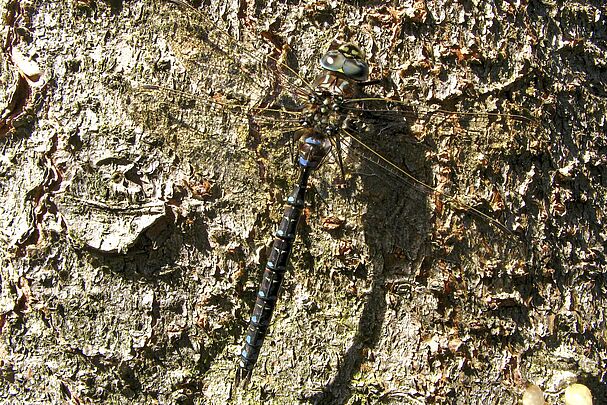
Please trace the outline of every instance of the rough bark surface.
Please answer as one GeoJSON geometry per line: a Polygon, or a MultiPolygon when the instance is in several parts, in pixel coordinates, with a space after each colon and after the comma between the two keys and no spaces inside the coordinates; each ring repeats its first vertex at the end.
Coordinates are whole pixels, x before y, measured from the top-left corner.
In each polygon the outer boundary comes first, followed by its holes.
{"type": "Polygon", "coordinates": [[[188,9],[163,1],[0,1],[4,19],[2,65],[3,101],[1,136],[0,399],[6,403],[399,403],[516,404],[529,382],[541,387],[550,403],[560,404],[564,387],[576,380],[591,388],[596,404],[607,403],[606,234],[603,215],[606,205],[607,11],[601,2],[376,1],[372,2],[197,2],[197,7],[213,21],[215,32],[228,31],[241,45],[224,42],[215,50],[201,36],[200,21],[188,9]],[[273,125],[219,106],[233,94],[247,94],[241,105],[272,99],[276,83],[259,69],[281,59],[310,82],[318,71],[317,60],[335,38],[355,41],[366,51],[373,79],[385,79],[367,93],[408,102],[416,108],[524,115],[528,121],[505,115],[452,115],[389,126],[364,141],[394,162],[466,205],[376,174],[372,165],[351,158],[346,188],[335,186],[341,170],[330,161],[313,177],[314,188],[274,320],[249,388],[233,387],[236,360],[272,235],[296,176],[283,121],[273,125]],[[166,86],[202,96],[197,100],[144,86],[166,86]],[[472,206],[507,227],[506,232],[468,208],[472,206]]]}

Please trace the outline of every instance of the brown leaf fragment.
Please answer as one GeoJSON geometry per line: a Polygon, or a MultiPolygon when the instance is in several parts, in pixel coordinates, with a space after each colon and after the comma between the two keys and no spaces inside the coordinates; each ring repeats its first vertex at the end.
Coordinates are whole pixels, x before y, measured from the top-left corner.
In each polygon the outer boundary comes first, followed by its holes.
{"type": "Polygon", "coordinates": [[[493,211],[500,211],[504,209],[505,205],[501,195],[495,186],[492,191],[491,199],[490,201],[490,205],[493,211]]]}
{"type": "Polygon", "coordinates": [[[344,220],[334,216],[330,216],[323,219],[322,224],[322,229],[326,231],[332,231],[341,228],[345,222],[344,220]]]}
{"type": "Polygon", "coordinates": [[[561,217],[565,215],[567,211],[565,204],[562,201],[560,196],[556,194],[554,194],[552,199],[551,206],[551,211],[552,215],[556,216],[561,217]]]}
{"type": "Polygon", "coordinates": [[[24,277],[20,277],[17,288],[17,301],[15,306],[15,310],[20,312],[24,312],[29,308],[29,304],[31,300],[31,289],[29,285],[29,281],[24,277]]]}
{"type": "Polygon", "coordinates": [[[198,318],[196,322],[197,326],[204,331],[208,331],[210,328],[210,322],[207,315],[203,313],[198,318]]]}
{"type": "Polygon", "coordinates": [[[423,23],[427,20],[428,10],[425,0],[414,0],[411,4],[401,8],[387,7],[369,16],[386,25],[400,25],[403,20],[414,21],[412,22],[423,23]]]}
{"type": "Polygon", "coordinates": [[[420,23],[425,23],[428,15],[428,9],[425,0],[414,0],[413,5],[406,9],[406,14],[412,21],[420,23]]]}
{"type": "Polygon", "coordinates": [[[475,49],[467,47],[461,47],[458,45],[454,45],[450,47],[450,53],[456,57],[458,63],[466,62],[475,62],[480,63],[483,59],[482,55],[475,49]]]}
{"type": "Polygon", "coordinates": [[[435,194],[434,203],[434,210],[435,214],[439,217],[443,215],[444,211],[444,205],[442,200],[438,194],[435,194]]]}
{"type": "Polygon", "coordinates": [[[372,19],[381,25],[397,24],[400,22],[402,11],[398,9],[391,7],[381,7],[378,11],[374,12],[368,14],[368,18],[372,19]]]}
{"type": "Polygon", "coordinates": [[[342,257],[351,254],[353,250],[352,241],[350,240],[346,240],[348,241],[341,241],[339,248],[339,256],[342,257]]]}
{"type": "Polygon", "coordinates": [[[206,179],[204,179],[200,182],[192,183],[187,183],[187,186],[192,193],[193,197],[200,200],[209,200],[212,196],[212,192],[213,184],[206,179]]]}
{"type": "Polygon", "coordinates": [[[301,221],[305,222],[309,221],[308,220],[311,216],[311,211],[309,207],[304,207],[303,211],[302,212],[301,221]]]}

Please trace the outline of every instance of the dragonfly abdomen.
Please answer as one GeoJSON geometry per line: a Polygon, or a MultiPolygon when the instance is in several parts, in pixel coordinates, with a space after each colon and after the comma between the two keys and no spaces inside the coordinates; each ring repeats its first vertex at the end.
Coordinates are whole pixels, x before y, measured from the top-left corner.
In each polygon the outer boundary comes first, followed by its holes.
{"type": "Polygon", "coordinates": [[[240,355],[239,380],[247,381],[252,370],[256,362],[275,308],[281,284],[283,280],[289,258],[296,235],[296,229],[304,204],[308,175],[303,176],[303,173],[310,173],[304,170],[297,185],[288,199],[284,214],[272,245],[270,256],[266,265],[258,292],[254,308],[249,323],[244,345],[240,355]]]}

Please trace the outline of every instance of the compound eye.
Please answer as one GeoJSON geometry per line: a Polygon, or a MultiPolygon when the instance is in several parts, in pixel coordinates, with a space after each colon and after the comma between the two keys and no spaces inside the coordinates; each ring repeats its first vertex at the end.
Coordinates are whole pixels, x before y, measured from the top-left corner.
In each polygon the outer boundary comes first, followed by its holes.
{"type": "Polygon", "coordinates": [[[368,79],[369,69],[366,63],[359,60],[352,59],[348,59],[343,62],[342,71],[347,77],[356,81],[364,81],[368,79]]]}
{"type": "Polygon", "coordinates": [[[332,50],[324,54],[320,61],[322,68],[332,71],[341,71],[343,65],[346,59],[342,53],[336,50],[332,50]]]}

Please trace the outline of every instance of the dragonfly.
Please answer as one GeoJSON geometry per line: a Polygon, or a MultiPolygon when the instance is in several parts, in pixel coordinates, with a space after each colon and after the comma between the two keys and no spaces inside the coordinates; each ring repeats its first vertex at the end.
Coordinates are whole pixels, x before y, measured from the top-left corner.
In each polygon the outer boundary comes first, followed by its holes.
{"type": "MultiPolygon", "coordinates": [[[[354,157],[370,163],[379,176],[388,176],[425,196],[431,195],[449,205],[467,211],[509,237],[513,236],[513,231],[491,215],[473,206],[454,194],[426,183],[370,146],[361,135],[370,130],[378,135],[403,131],[415,125],[429,126],[437,122],[455,122],[454,126],[464,132],[480,122],[500,121],[523,127],[533,125],[533,119],[518,113],[464,112],[438,108],[423,108],[401,100],[368,94],[367,89],[384,83],[383,78],[370,80],[370,66],[361,48],[351,41],[335,41],[320,58],[316,80],[308,80],[309,75],[294,67],[289,58],[287,46],[267,31],[261,36],[273,46],[272,52],[263,54],[215,23],[205,12],[184,0],[164,0],[175,20],[170,22],[174,36],[167,39],[167,45],[177,56],[177,61],[186,61],[186,75],[193,71],[201,72],[202,79],[197,88],[182,89],[177,86],[150,83],[143,86],[142,92],[156,98],[166,97],[168,108],[191,108],[195,103],[204,106],[202,111],[219,117],[236,116],[245,123],[251,149],[259,146],[264,127],[286,133],[288,139],[299,143],[295,164],[299,173],[293,189],[287,198],[283,215],[274,238],[262,276],[238,361],[235,380],[238,385],[248,385],[269,329],[296,237],[299,222],[306,203],[306,194],[312,174],[330,160],[337,164],[342,178],[346,177],[346,161],[354,157]],[[365,121],[374,124],[366,127],[365,121]]],[[[268,150],[257,148],[257,152],[265,158],[271,156],[268,150]]]]}

